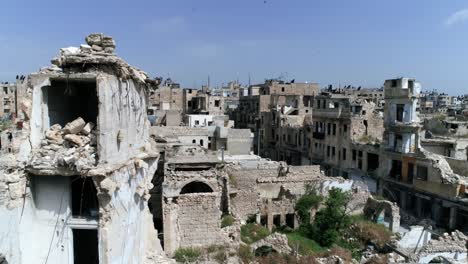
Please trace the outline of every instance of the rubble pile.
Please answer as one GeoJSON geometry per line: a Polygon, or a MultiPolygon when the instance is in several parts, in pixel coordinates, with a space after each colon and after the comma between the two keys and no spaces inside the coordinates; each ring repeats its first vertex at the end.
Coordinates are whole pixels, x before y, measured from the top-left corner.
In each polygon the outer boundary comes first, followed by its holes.
{"type": "Polygon", "coordinates": [[[457,230],[453,232],[449,233],[445,233],[436,240],[430,240],[427,245],[422,248],[421,252],[425,253],[446,252],[467,252],[466,245],[468,241],[468,237],[461,232],[457,230]]]}
{"type": "Polygon", "coordinates": [[[95,125],[91,122],[87,123],[80,117],[75,120],[66,124],[63,128],[58,124],[51,126],[45,134],[45,138],[42,142],[42,147],[35,154],[31,163],[35,168],[41,168],[48,169],[56,167],[58,168],[63,167],[76,171],[80,171],[92,168],[96,165],[97,161],[96,149],[97,143],[97,137],[93,129],[95,125]]]}
{"type": "Polygon", "coordinates": [[[251,249],[254,251],[259,248],[265,246],[269,246],[277,252],[281,254],[292,254],[293,250],[291,248],[288,244],[288,239],[286,235],[278,233],[274,233],[250,245],[251,249]]]}
{"type": "Polygon", "coordinates": [[[99,33],[95,33],[88,35],[85,39],[88,44],[83,44],[79,47],[70,47],[60,49],[60,54],[51,61],[53,66],[41,69],[41,72],[58,72],[63,71],[69,73],[78,72],[76,73],[89,72],[109,72],[124,80],[129,80],[131,79],[141,84],[147,84],[157,86],[161,82],[161,78],[150,79],[147,73],[137,68],[130,65],[122,59],[114,54],[116,43],[112,37],[99,33]]]}

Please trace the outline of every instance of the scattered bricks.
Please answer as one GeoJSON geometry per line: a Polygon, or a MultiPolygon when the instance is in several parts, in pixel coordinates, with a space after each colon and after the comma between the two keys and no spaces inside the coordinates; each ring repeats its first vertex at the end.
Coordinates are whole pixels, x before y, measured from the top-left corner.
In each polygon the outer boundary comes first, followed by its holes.
{"type": "Polygon", "coordinates": [[[73,144],[78,146],[82,146],[84,145],[82,140],[80,136],[72,134],[67,134],[69,135],[65,135],[64,139],[73,144]]]}
{"type": "Polygon", "coordinates": [[[94,127],[95,125],[94,123],[90,122],[88,122],[83,128],[81,131],[82,134],[85,135],[89,135],[94,127]]]}
{"type": "Polygon", "coordinates": [[[80,117],[69,123],[67,123],[63,129],[64,134],[75,134],[79,133],[83,129],[86,124],[84,120],[80,117]]]}
{"type": "Polygon", "coordinates": [[[23,197],[24,191],[24,186],[25,182],[15,182],[17,183],[12,183],[8,184],[8,185],[9,192],[11,199],[18,199],[22,197],[23,197]]]}

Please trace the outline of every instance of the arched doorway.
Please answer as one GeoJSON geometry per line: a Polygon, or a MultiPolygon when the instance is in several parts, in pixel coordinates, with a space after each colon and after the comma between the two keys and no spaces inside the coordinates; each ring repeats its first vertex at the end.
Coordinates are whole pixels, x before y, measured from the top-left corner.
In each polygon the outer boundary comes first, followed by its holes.
{"type": "Polygon", "coordinates": [[[213,190],[208,184],[198,181],[194,181],[185,185],[181,190],[180,194],[199,193],[208,193],[213,192],[213,190]]]}

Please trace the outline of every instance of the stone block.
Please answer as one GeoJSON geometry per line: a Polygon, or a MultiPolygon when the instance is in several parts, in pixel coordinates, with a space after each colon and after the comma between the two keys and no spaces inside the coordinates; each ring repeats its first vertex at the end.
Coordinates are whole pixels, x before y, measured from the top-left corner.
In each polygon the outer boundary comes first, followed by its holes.
{"type": "Polygon", "coordinates": [[[84,145],[82,140],[80,136],[72,134],[69,134],[65,135],[64,139],[73,144],[78,146],[82,146],[84,145]]]}
{"type": "Polygon", "coordinates": [[[66,134],[76,134],[80,132],[84,127],[86,124],[84,120],[80,117],[69,123],[67,123],[63,129],[63,132],[66,134]]]}
{"type": "Polygon", "coordinates": [[[95,125],[94,123],[90,122],[88,122],[83,128],[81,131],[81,133],[85,135],[89,135],[94,127],[95,125]]]}
{"type": "Polygon", "coordinates": [[[97,51],[101,51],[104,49],[100,46],[96,45],[93,45],[91,46],[92,50],[97,51]]]}
{"type": "Polygon", "coordinates": [[[89,35],[85,38],[86,43],[91,46],[94,45],[100,45],[102,42],[102,34],[100,33],[93,33],[89,35]]]}

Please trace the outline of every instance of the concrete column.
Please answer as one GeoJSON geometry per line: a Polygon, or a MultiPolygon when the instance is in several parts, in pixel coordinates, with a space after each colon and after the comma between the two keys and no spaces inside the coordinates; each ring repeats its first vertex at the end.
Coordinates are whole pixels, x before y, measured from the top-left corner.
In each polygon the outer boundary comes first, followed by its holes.
{"type": "Polygon", "coordinates": [[[449,229],[455,229],[457,224],[457,208],[455,207],[451,207],[450,210],[449,227],[449,229]]]}
{"type": "Polygon", "coordinates": [[[285,226],[286,224],[286,213],[285,215],[284,210],[280,215],[280,226],[285,226]]]}
{"type": "Polygon", "coordinates": [[[256,223],[260,225],[261,223],[261,215],[262,214],[258,213],[256,215],[256,223]]]}
{"type": "Polygon", "coordinates": [[[294,214],[294,220],[293,229],[295,229],[299,228],[299,222],[297,214],[294,214]]]}
{"type": "Polygon", "coordinates": [[[415,196],[416,202],[416,215],[417,217],[421,217],[422,215],[422,198],[415,196]]]}
{"type": "Polygon", "coordinates": [[[272,200],[273,199],[269,198],[267,204],[267,227],[269,231],[272,231],[273,229],[273,216],[271,208],[272,200]]]}
{"type": "Polygon", "coordinates": [[[174,253],[178,246],[176,241],[177,241],[177,235],[176,229],[174,224],[177,222],[177,215],[176,217],[177,212],[172,211],[173,204],[172,206],[172,198],[168,198],[167,200],[167,204],[163,205],[164,209],[166,209],[163,216],[164,230],[164,248],[166,253],[170,256],[174,253]]]}
{"type": "Polygon", "coordinates": [[[404,210],[408,209],[407,208],[407,193],[403,191],[400,191],[400,207],[404,210]]]}

